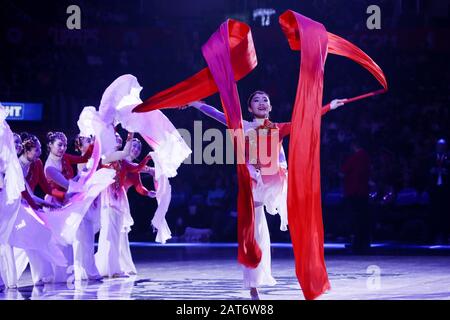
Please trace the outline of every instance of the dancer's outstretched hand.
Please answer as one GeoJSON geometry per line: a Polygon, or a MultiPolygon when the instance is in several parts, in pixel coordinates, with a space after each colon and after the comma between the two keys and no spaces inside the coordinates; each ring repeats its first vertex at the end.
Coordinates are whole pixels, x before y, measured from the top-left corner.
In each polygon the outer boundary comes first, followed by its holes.
{"type": "Polygon", "coordinates": [[[349,99],[336,99],[332,101],[331,101],[330,105],[330,109],[333,110],[334,110],[341,106],[345,104],[345,102],[349,99]]]}
{"type": "Polygon", "coordinates": [[[194,107],[194,108],[198,109],[203,105],[206,103],[203,101],[195,101],[193,102],[186,104],[188,105],[181,106],[177,109],[182,110],[184,110],[190,107],[194,107]]]}
{"type": "Polygon", "coordinates": [[[195,101],[188,104],[188,105],[197,109],[198,109],[203,105],[206,103],[203,101],[195,101]]]}

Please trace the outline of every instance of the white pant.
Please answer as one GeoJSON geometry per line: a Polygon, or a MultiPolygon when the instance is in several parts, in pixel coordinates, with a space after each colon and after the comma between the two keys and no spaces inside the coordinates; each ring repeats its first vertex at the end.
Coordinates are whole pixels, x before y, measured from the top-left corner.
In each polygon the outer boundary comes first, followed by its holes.
{"type": "Polygon", "coordinates": [[[270,236],[263,205],[255,208],[255,239],[259,246],[262,252],[261,260],[257,268],[251,268],[243,267],[244,288],[256,288],[265,285],[272,286],[276,284],[276,280],[271,276],[271,259],[270,236]]]}
{"type": "Polygon", "coordinates": [[[133,261],[132,258],[128,236],[128,232],[121,232],[120,237],[120,261],[121,269],[125,272],[129,274],[137,274],[137,271],[133,261]]]}
{"type": "Polygon", "coordinates": [[[67,282],[72,280],[74,271],[73,268],[73,249],[72,245],[63,246],[59,245],[58,246],[59,248],[63,253],[67,261],[68,266],[58,266],[54,264],[52,264],[53,268],[54,278],[54,282],[57,283],[67,283],[67,282]]]}
{"type": "Polygon", "coordinates": [[[95,251],[94,247],[95,237],[94,227],[92,221],[85,217],[80,224],[76,234],[75,240],[73,244],[74,265],[75,279],[76,281],[90,279],[88,278],[96,277],[100,275],[95,263],[94,255],[95,251]]]}
{"type": "Polygon", "coordinates": [[[36,250],[25,249],[26,255],[28,256],[30,267],[33,283],[38,283],[39,281],[50,282],[54,280],[54,272],[52,264],[45,258],[44,258],[42,254],[36,250]]]}
{"type": "Polygon", "coordinates": [[[4,284],[8,287],[12,287],[17,286],[18,281],[14,257],[13,250],[11,246],[7,244],[1,244],[0,247],[0,285],[4,284]]]}
{"type": "Polygon", "coordinates": [[[95,255],[95,262],[101,275],[110,277],[116,274],[121,274],[125,272],[121,267],[120,262],[120,250],[121,234],[123,222],[123,217],[122,213],[114,207],[106,207],[102,212],[101,227],[99,236],[98,249],[95,255]]]}
{"type": "Polygon", "coordinates": [[[0,193],[0,284],[3,284],[9,287],[17,286],[17,275],[12,247],[9,245],[9,239],[14,227],[21,201],[20,198],[10,204],[6,204],[6,190],[2,190],[0,193]]]}

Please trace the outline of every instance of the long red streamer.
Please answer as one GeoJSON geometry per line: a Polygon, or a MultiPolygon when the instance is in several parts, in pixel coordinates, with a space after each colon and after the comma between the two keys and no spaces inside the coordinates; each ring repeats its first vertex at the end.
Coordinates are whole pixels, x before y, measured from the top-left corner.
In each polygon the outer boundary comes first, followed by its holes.
{"type": "MultiPolygon", "coordinates": [[[[145,112],[160,109],[180,106],[194,101],[203,99],[219,91],[221,96],[224,112],[227,119],[227,124],[230,129],[242,129],[242,116],[236,82],[252,71],[257,66],[257,60],[251,32],[249,26],[241,22],[230,19],[223,23],[202,48],[203,54],[209,66],[195,75],[155,95],[136,107],[132,112],[145,112]]],[[[254,237],[254,206],[251,187],[251,179],[246,165],[238,163],[237,168],[239,189],[238,196],[238,261],[245,266],[254,268],[259,264],[261,257],[261,251],[254,237]]],[[[238,154],[244,154],[244,136],[235,136],[235,144],[238,154]]]]}
{"type": "Polygon", "coordinates": [[[387,91],[387,83],[381,68],[367,55],[361,50],[349,42],[337,36],[327,32],[323,25],[293,11],[288,10],[280,16],[279,21],[292,50],[301,50],[301,59],[299,80],[292,118],[292,122],[289,152],[288,201],[288,221],[296,263],[296,274],[306,299],[315,299],[330,288],[324,257],[323,245],[324,241],[322,217],[320,175],[320,134],[324,68],[327,52],[345,56],[355,61],[367,69],[380,82],[384,89],[348,99],[347,103],[387,91]]]}
{"type": "MultiPolygon", "coordinates": [[[[208,41],[202,48],[202,52],[211,73],[219,90],[228,128],[243,133],[242,114],[236,82],[233,75],[232,61],[230,52],[231,48],[230,41],[230,31],[233,31],[232,25],[236,25],[235,21],[228,20],[220,26],[219,30],[212,35],[208,41]]],[[[238,187],[238,261],[247,267],[256,268],[261,260],[261,251],[254,237],[254,205],[252,191],[251,178],[247,166],[244,161],[238,161],[237,165],[238,187]]],[[[235,136],[235,146],[237,150],[237,155],[244,155],[245,145],[244,134],[235,136]]],[[[245,26],[247,29],[245,33],[248,37],[240,39],[248,43],[250,32],[249,26],[245,26]]],[[[240,29],[244,28],[243,24],[240,29]]]]}

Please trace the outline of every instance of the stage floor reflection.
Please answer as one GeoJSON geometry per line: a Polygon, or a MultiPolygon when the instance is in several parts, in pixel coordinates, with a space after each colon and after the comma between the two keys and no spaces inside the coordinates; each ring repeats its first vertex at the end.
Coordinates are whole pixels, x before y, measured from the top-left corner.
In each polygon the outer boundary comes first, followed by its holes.
{"type": "MultiPolygon", "coordinates": [[[[190,300],[234,300],[249,299],[249,292],[242,287],[242,275],[241,266],[236,263],[236,248],[228,247],[200,246],[170,247],[155,246],[133,247],[133,253],[138,271],[138,275],[119,279],[105,279],[101,282],[79,282],[64,284],[48,284],[40,287],[32,286],[30,273],[28,269],[22,278],[18,289],[8,289],[0,294],[0,299],[15,300],[31,299],[52,300],[141,300],[149,299],[190,300]]],[[[450,299],[450,256],[421,255],[407,256],[378,255],[374,256],[359,256],[336,254],[327,254],[326,259],[332,290],[319,298],[325,300],[334,300],[339,299],[350,300],[432,299],[450,299]]],[[[260,298],[264,300],[302,300],[303,296],[295,275],[291,248],[278,247],[273,249],[272,267],[274,276],[278,283],[273,287],[261,287],[260,298]]]]}

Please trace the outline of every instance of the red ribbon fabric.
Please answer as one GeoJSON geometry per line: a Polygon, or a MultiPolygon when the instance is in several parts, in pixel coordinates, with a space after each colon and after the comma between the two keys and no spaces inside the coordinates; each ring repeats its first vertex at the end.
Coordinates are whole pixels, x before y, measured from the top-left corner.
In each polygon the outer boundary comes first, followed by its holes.
{"type": "MultiPolygon", "coordinates": [[[[240,79],[252,71],[257,66],[257,60],[251,32],[249,26],[241,22],[230,19],[223,23],[202,48],[202,52],[209,67],[184,81],[155,95],[136,107],[132,112],[144,112],[184,105],[190,102],[203,99],[219,91],[228,127],[232,129],[243,129],[241,108],[236,83],[240,79]]],[[[254,237],[254,206],[251,185],[251,180],[248,169],[243,161],[238,161],[237,172],[239,188],[238,197],[238,261],[246,267],[256,268],[261,260],[261,251],[254,237]]],[[[234,140],[238,155],[243,155],[245,148],[244,135],[237,135],[234,140]]]]}
{"type": "MultiPolygon", "coordinates": [[[[229,129],[240,130],[241,134],[234,137],[234,145],[237,151],[237,155],[244,155],[245,149],[245,141],[243,131],[242,116],[240,102],[236,82],[233,71],[231,55],[232,32],[237,31],[242,37],[234,42],[243,43],[242,40],[248,43],[248,36],[244,38],[244,35],[250,35],[250,29],[246,26],[242,24],[240,28],[236,28],[236,22],[229,20],[220,26],[219,30],[212,35],[208,41],[202,48],[202,52],[211,73],[219,90],[224,112],[227,120],[227,125],[229,129]]],[[[261,260],[261,251],[254,237],[254,225],[255,221],[254,210],[254,206],[250,173],[244,161],[237,161],[238,191],[238,261],[247,267],[256,268],[261,260]]],[[[240,70],[250,65],[248,63],[240,66],[236,69],[240,70]]]]}
{"type": "Polygon", "coordinates": [[[324,236],[322,219],[320,173],[320,136],[324,67],[328,52],[348,57],[366,68],[380,83],[384,89],[348,99],[346,103],[355,101],[387,91],[387,83],[381,68],[364,52],[349,42],[337,36],[327,32],[323,25],[293,11],[289,10],[280,16],[279,21],[292,50],[301,50],[301,59],[299,80],[292,118],[289,152],[288,197],[288,220],[296,264],[296,274],[306,299],[315,299],[330,288],[324,257],[324,236]]]}

